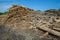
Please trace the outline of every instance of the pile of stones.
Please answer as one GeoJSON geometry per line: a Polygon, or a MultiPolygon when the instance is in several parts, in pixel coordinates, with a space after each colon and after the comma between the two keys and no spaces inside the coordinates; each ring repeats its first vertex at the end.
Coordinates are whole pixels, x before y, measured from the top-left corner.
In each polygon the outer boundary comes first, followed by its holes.
{"type": "MultiPolygon", "coordinates": [[[[38,28],[37,30],[36,27],[38,27],[42,26],[47,27],[51,29],[55,28],[54,25],[55,27],[55,23],[56,25],[60,23],[60,21],[57,22],[56,17],[54,16],[50,16],[46,15],[41,12],[42,13],[36,12],[34,10],[20,6],[14,5],[9,9],[7,16],[7,19],[6,17],[3,24],[7,27],[9,27],[6,29],[10,28],[11,29],[7,32],[8,31],[3,31],[9,33],[7,35],[9,36],[5,37],[2,37],[1,40],[46,40],[44,39],[49,40],[53,40],[51,39],[56,40],[54,39],[58,40],[59,38],[60,37],[57,38],[56,36],[49,34],[49,33],[38,28]],[[11,30],[12,30],[12,31],[11,32],[11,30]],[[14,35],[13,36],[13,34],[14,34],[14,35]],[[13,37],[13,38],[12,39],[12,37],[13,37]]],[[[60,20],[59,16],[58,19],[60,20]]],[[[2,35],[4,36],[3,33],[2,35]]],[[[0,33],[1,33],[1,32],[0,31],[0,33]]]]}

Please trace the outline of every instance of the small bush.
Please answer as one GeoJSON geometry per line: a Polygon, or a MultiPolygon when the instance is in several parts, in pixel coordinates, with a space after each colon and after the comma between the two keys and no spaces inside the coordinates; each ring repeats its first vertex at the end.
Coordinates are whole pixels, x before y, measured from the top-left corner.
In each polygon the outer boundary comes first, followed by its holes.
{"type": "Polygon", "coordinates": [[[0,15],[6,15],[8,13],[6,12],[0,12],[0,15]]]}

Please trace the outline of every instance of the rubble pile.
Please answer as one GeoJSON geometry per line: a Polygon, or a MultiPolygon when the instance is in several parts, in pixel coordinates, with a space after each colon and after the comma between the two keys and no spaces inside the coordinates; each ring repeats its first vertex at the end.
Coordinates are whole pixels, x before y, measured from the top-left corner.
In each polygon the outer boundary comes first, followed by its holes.
{"type": "MultiPolygon", "coordinates": [[[[60,24],[60,17],[59,16],[57,17],[57,16],[50,16],[46,14],[46,15],[44,13],[41,12],[40,14],[39,12],[36,12],[34,10],[20,6],[14,5],[9,10],[7,15],[7,18],[5,19],[3,24],[4,24],[12,29],[18,32],[17,34],[20,34],[27,37],[27,38],[26,40],[40,40],[41,38],[42,40],[46,39],[46,40],[52,40],[52,39],[55,40],[55,39],[58,40],[60,35],[60,32],[59,32],[60,30],[58,29],[60,25],[59,24],[60,24]],[[55,35],[58,36],[58,38],[54,36],[55,35]],[[57,29],[56,26],[58,26],[57,29]],[[51,34],[53,34],[52,36],[51,34]],[[58,26],[59,25],[59,26],[58,26]],[[48,30],[47,30],[48,29],[48,30]],[[56,31],[55,30],[56,30],[56,31]],[[59,30],[59,31],[58,31],[59,30]]],[[[23,40],[23,39],[22,40],[23,40]]]]}

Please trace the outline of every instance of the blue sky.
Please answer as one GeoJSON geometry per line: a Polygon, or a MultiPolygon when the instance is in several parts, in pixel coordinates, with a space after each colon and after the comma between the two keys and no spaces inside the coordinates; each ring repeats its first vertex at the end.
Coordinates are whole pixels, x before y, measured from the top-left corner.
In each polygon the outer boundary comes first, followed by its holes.
{"type": "Polygon", "coordinates": [[[42,11],[50,9],[60,9],[60,0],[0,0],[0,12],[2,12],[7,11],[9,7],[10,7],[14,4],[21,5],[19,6],[24,6],[28,8],[30,8],[36,10],[42,10],[42,11]]]}

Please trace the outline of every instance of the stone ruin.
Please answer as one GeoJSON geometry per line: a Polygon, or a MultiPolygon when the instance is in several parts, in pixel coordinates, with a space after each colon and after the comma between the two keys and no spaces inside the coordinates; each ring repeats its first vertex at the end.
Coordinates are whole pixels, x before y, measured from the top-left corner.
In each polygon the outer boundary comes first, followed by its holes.
{"type": "MultiPolygon", "coordinates": [[[[55,16],[48,16],[48,15],[44,15],[44,14],[38,12],[36,12],[33,10],[28,8],[22,7],[22,6],[17,6],[17,5],[14,5],[9,9],[7,16],[4,21],[3,24],[5,24],[7,26],[7,28],[11,28],[11,32],[15,32],[10,34],[10,30],[9,32],[8,35],[11,35],[8,37],[8,36],[6,38],[4,36],[5,40],[10,40],[11,39],[11,40],[16,40],[17,39],[17,40],[45,40],[46,39],[46,40],[52,40],[52,39],[55,40],[56,39],[56,40],[59,40],[59,38],[57,39],[57,37],[54,36],[54,35],[53,36],[50,34],[49,33],[38,28],[36,29],[36,27],[40,27],[41,26],[41,27],[47,27],[51,29],[53,29],[53,26],[56,26],[59,25],[60,23],[59,23],[60,21],[58,22],[55,20],[56,18],[55,16]],[[15,38],[11,38],[11,37],[14,37],[14,35],[16,36],[15,38]],[[20,37],[21,35],[24,35],[22,37],[20,37]],[[26,36],[24,37],[24,36],[26,36]],[[14,35],[13,34],[14,34],[14,35]],[[13,35],[13,36],[12,35],[13,35]],[[20,36],[19,35],[20,35],[20,36]],[[19,36],[19,37],[18,36],[19,36]],[[9,38],[10,37],[10,38],[9,38]],[[20,37],[20,38],[19,38],[20,37]],[[25,38],[26,37],[26,38],[25,38]]],[[[60,20],[60,18],[58,16],[59,20],[60,20]]],[[[3,40],[2,38],[1,40],[3,40]]],[[[55,27],[54,27],[55,28],[55,27]]],[[[4,31],[4,30],[3,30],[4,31]]]]}

